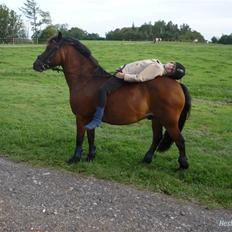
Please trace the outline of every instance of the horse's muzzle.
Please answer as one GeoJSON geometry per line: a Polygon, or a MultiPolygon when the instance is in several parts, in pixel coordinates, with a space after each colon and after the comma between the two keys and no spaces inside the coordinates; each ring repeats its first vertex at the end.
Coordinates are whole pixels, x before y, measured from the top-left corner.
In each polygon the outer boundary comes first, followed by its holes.
{"type": "Polygon", "coordinates": [[[46,69],[45,65],[38,59],[33,63],[33,68],[35,71],[42,72],[46,69]]]}

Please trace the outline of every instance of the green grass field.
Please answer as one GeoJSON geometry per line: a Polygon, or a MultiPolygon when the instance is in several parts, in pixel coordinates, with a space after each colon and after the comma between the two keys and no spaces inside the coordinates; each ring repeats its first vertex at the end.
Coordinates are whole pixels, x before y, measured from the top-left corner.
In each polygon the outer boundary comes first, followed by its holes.
{"type": "Polygon", "coordinates": [[[0,46],[0,52],[1,56],[0,61],[0,154],[5,155],[14,160],[29,162],[34,165],[47,166],[58,168],[132,185],[140,188],[168,194],[180,198],[199,202],[210,207],[223,207],[232,209],[232,131],[231,127],[232,105],[232,46],[179,43],[165,43],[155,44],[148,42],[129,42],[85,41],[84,43],[90,48],[94,56],[107,71],[112,71],[121,64],[147,58],[158,58],[163,62],[177,60],[183,63],[187,69],[187,73],[182,82],[187,85],[193,98],[193,105],[190,118],[187,122],[183,131],[186,141],[186,147],[190,168],[186,171],[176,171],[178,154],[177,148],[173,146],[167,153],[159,153],[150,165],[143,165],[141,161],[151,142],[151,122],[147,120],[128,126],[111,126],[104,123],[96,132],[97,156],[95,162],[89,163],[84,162],[87,151],[87,140],[84,145],[83,161],[78,164],[68,166],[65,161],[73,154],[75,139],[75,119],[71,112],[69,105],[69,93],[63,74],[50,71],[43,73],[37,73],[32,70],[32,64],[38,54],[44,50],[44,46],[30,47],[31,46],[21,47],[0,46]]]}

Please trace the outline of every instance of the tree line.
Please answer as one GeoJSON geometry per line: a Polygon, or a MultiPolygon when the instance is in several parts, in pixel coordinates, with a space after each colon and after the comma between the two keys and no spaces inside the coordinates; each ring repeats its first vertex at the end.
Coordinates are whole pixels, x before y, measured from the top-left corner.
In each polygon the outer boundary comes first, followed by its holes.
{"type": "Polygon", "coordinates": [[[212,42],[212,43],[227,44],[232,44],[232,33],[229,35],[222,35],[219,39],[214,36],[214,38],[213,36],[211,40],[212,42]]]}
{"type": "Polygon", "coordinates": [[[106,39],[111,40],[154,40],[155,38],[159,38],[160,40],[171,41],[193,41],[195,40],[199,42],[205,42],[205,40],[203,36],[198,32],[191,29],[189,25],[185,24],[180,25],[180,27],[176,24],[175,24],[171,21],[170,20],[167,24],[165,21],[161,20],[156,22],[152,25],[151,23],[146,23],[139,27],[135,27],[134,24],[130,27],[125,27],[121,29],[117,29],[113,31],[108,32],[106,35],[106,39]]]}
{"type": "MultiPolygon", "coordinates": [[[[205,42],[205,40],[201,33],[191,29],[189,25],[183,24],[179,26],[171,21],[167,23],[162,20],[153,23],[145,23],[139,27],[135,27],[133,23],[131,27],[120,28],[107,32],[105,38],[99,36],[97,33],[89,33],[86,31],[77,27],[73,27],[69,29],[67,24],[62,24],[52,25],[52,20],[48,11],[42,11],[35,0],[27,0],[19,10],[25,17],[30,22],[32,34],[31,38],[37,42],[44,43],[59,30],[66,36],[68,36],[82,40],[121,40],[140,41],[145,40],[150,41],[158,39],[158,40],[171,41],[190,41],[205,42]]],[[[0,7],[0,43],[7,43],[12,38],[29,38],[29,29],[25,27],[22,16],[11,10],[5,5],[3,3],[0,7]]],[[[214,37],[210,40],[214,43],[232,44],[232,34],[228,35],[223,35],[219,38],[214,37]]]]}

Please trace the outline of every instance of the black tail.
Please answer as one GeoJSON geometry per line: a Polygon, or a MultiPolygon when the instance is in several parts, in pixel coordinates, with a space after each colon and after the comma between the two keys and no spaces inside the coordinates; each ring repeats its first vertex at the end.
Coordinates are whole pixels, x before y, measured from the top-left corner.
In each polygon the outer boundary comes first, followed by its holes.
{"type": "MultiPolygon", "coordinates": [[[[184,84],[180,83],[181,86],[185,96],[185,104],[180,116],[179,123],[179,128],[181,132],[184,126],[185,122],[189,116],[190,115],[191,107],[191,97],[188,89],[184,84]]],[[[173,142],[173,141],[169,135],[167,131],[165,131],[164,135],[156,151],[163,152],[169,149],[171,146],[173,142]]]]}

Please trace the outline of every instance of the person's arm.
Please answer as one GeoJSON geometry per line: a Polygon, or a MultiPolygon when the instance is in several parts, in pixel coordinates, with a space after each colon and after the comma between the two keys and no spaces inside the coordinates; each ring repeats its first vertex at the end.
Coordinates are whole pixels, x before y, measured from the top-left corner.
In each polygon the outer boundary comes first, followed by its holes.
{"type": "Polygon", "coordinates": [[[138,74],[124,74],[124,80],[128,82],[139,82],[143,81],[141,78],[141,76],[140,78],[138,74]]]}
{"type": "Polygon", "coordinates": [[[123,79],[128,82],[139,82],[142,81],[138,79],[138,75],[134,74],[126,74],[122,72],[117,72],[115,76],[121,79],[123,79]]]}

